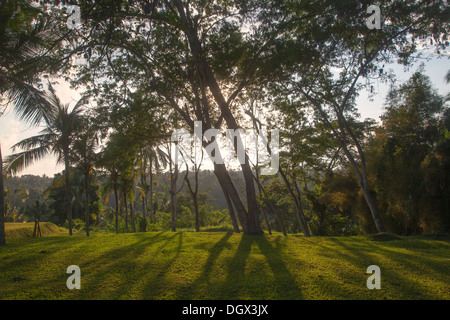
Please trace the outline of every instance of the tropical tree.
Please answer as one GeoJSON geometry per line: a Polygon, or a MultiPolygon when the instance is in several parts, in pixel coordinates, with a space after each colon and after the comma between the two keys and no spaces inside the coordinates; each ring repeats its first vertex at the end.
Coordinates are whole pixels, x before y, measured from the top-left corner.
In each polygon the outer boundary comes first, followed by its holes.
{"type": "Polygon", "coordinates": [[[367,163],[363,146],[351,126],[352,120],[358,118],[356,100],[358,92],[364,88],[374,93],[373,80],[389,81],[395,76],[384,67],[395,59],[404,66],[412,62],[419,45],[426,46],[423,40],[429,38],[437,53],[448,45],[446,38],[449,32],[449,27],[447,14],[448,6],[445,1],[382,1],[383,16],[379,18],[385,21],[379,30],[367,27],[367,5],[362,1],[350,0],[344,2],[324,1],[320,3],[301,1],[282,7],[286,14],[286,28],[281,28],[278,43],[281,70],[274,79],[280,82],[277,94],[287,97],[296,102],[291,107],[303,107],[307,105],[314,107],[316,118],[326,125],[340,144],[345,155],[354,170],[367,205],[370,209],[377,231],[382,233],[385,229],[368,178],[367,163]]]}
{"type": "MultiPolygon", "coordinates": [[[[19,118],[35,125],[39,123],[45,118],[49,117],[52,111],[47,105],[44,93],[39,89],[40,81],[39,77],[50,65],[54,65],[55,61],[51,57],[52,49],[56,47],[59,32],[55,29],[55,24],[39,10],[30,4],[30,1],[17,1],[5,0],[0,3],[0,100],[1,106],[0,117],[8,106],[12,105],[19,118]]],[[[4,184],[3,175],[0,175],[0,219],[0,246],[5,244],[4,214],[5,204],[3,189],[4,184]]],[[[3,162],[0,143],[0,168],[4,167],[3,162]]]]}
{"type": "Polygon", "coordinates": [[[89,179],[94,170],[98,155],[96,151],[99,146],[99,137],[86,117],[83,122],[83,128],[80,134],[78,134],[73,144],[73,150],[74,162],[82,172],[85,178],[85,214],[86,236],[89,236],[89,223],[90,219],[89,206],[89,179]]]}
{"type": "Polygon", "coordinates": [[[386,103],[386,109],[381,117],[382,123],[376,130],[376,139],[373,144],[372,154],[373,160],[372,168],[376,182],[380,205],[384,208],[392,231],[404,234],[417,234],[434,227],[433,220],[446,220],[440,218],[448,211],[446,199],[448,192],[448,176],[443,169],[448,166],[445,146],[448,140],[445,136],[445,112],[444,99],[433,88],[429,78],[420,72],[415,72],[408,81],[397,88],[392,89],[388,95],[386,103]]]}
{"type": "Polygon", "coordinates": [[[71,109],[69,104],[62,104],[51,84],[49,84],[49,90],[46,94],[46,99],[49,109],[52,110],[51,115],[45,118],[45,128],[37,135],[23,140],[12,146],[13,152],[21,148],[23,151],[12,154],[5,159],[4,171],[9,174],[16,174],[28,166],[50,154],[57,155],[57,161],[64,164],[66,199],[66,209],[69,231],[69,235],[72,235],[72,200],[70,184],[70,167],[71,153],[75,137],[80,127],[82,116],[82,106],[84,99],[79,100],[75,106],[71,109]]]}

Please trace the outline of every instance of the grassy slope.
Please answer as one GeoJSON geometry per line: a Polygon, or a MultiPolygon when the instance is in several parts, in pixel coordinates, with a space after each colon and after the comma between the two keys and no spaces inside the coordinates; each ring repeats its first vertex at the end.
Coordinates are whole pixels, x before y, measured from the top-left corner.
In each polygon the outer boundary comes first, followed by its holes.
{"type": "Polygon", "coordinates": [[[228,233],[155,232],[135,234],[98,234],[88,238],[81,236],[56,236],[33,239],[22,239],[10,240],[8,245],[0,249],[0,299],[450,299],[450,239],[405,238],[391,241],[373,241],[365,237],[320,237],[306,238],[298,236],[246,236],[228,233]],[[381,268],[381,290],[369,290],[366,286],[366,268],[373,263],[381,268]],[[68,290],[66,286],[66,268],[73,264],[81,267],[81,290],[68,290]],[[26,280],[17,281],[16,276],[26,280]]]}
{"type": "MultiPolygon", "coordinates": [[[[32,237],[34,229],[35,223],[34,222],[30,223],[5,223],[6,239],[17,239],[21,238],[32,237]]],[[[41,222],[39,224],[42,236],[67,234],[67,229],[61,228],[50,222],[41,222]]]]}

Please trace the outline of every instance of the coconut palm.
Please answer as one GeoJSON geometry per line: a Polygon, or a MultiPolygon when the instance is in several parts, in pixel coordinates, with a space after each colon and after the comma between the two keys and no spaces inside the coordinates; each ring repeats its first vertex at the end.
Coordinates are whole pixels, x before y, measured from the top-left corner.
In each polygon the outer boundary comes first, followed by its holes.
{"type": "MultiPolygon", "coordinates": [[[[40,74],[53,63],[49,55],[57,42],[58,33],[55,29],[53,22],[41,15],[38,9],[32,6],[29,1],[5,0],[0,2],[0,100],[1,104],[0,117],[7,106],[12,105],[19,118],[35,125],[41,122],[44,118],[48,118],[51,111],[47,105],[44,93],[38,89],[40,74]]],[[[4,212],[3,175],[0,175],[0,220],[0,245],[5,245],[4,212]]],[[[3,165],[0,145],[0,169],[3,165]]]]}
{"type": "Polygon", "coordinates": [[[63,105],[57,96],[52,86],[50,84],[48,93],[46,93],[46,99],[48,106],[52,111],[51,116],[45,118],[45,128],[37,135],[23,140],[19,142],[12,147],[14,153],[18,148],[24,150],[6,157],[3,171],[8,174],[15,174],[22,170],[36,161],[50,154],[56,155],[58,162],[64,163],[65,169],[65,183],[67,207],[67,214],[69,233],[72,236],[72,199],[70,185],[70,164],[71,150],[75,136],[79,129],[82,118],[82,108],[83,98],[70,110],[69,104],[63,105]]]}
{"type": "Polygon", "coordinates": [[[99,145],[99,139],[97,133],[92,128],[86,118],[86,120],[83,125],[84,129],[82,133],[78,136],[74,142],[73,146],[74,156],[74,161],[83,173],[85,178],[85,216],[86,232],[86,236],[89,236],[89,178],[92,173],[95,165],[98,158],[96,151],[99,145]]]}
{"type": "Polygon", "coordinates": [[[39,90],[41,74],[55,63],[50,54],[58,41],[58,33],[53,22],[48,19],[36,8],[30,5],[29,1],[2,1],[0,5],[0,96],[5,107],[11,104],[19,118],[35,125],[39,124],[52,110],[46,102],[45,93],[39,90]]]}

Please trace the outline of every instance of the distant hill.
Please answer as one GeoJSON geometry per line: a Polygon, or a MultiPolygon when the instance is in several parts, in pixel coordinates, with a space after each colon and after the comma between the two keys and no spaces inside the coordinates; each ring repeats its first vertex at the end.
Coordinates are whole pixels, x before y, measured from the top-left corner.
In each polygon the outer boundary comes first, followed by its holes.
{"type": "Polygon", "coordinates": [[[26,175],[16,177],[9,177],[4,181],[5,189],[9,188],[10,190],[6,200],[7,202],[11,201],[12,206],[22,207],[26,205],[32,206],[39,196],[52,184],[53,178],[46,176],[26,175]],[[24,198],[24,192],[28,193],[28,197],[24,198]],[[22,192],[15,192],[15,190],[20,191],[22,192]]]}
{"type": "MultiPolygon", "coordinates": [[[[27,205],[31,207],[41,194],[51,185],[53,178],[46,176],[25,175],[18,177],[10,177],[5,180],[5,188],[11,188],[7,198],[7,202],[11,201],[11,206],[22,207],[27,205]],[[28,193],[28,197],[24,199],[24,191],[28,193]],[[15,190],[21,190],[21,191],[14,193],[15,190]]],[[[227,209],[227,205],[221,188],[214,173],[209,170],[204,170],[199,172],[199,193],[207,193],[212,199],[206,204],[221,209],[227,209]]],[[[245,195],[245,190],[241,172],[231,170],[230,174],[237,187],[240,194],[245,195]]],[[[167,173],[156,175],[156,185],[153,191],[158,192],[163,191],[163,186],[168,185],[169,181],[167,173]]],[[[179,173],[178,187],[181,187],[185,173],[184,171],[179,173]]],[[[110,194],[108,205],[114,207],[114,197],[110,194]]],[[[193,173],[188,174],[193,184],[194,177],[193,173]]],[[[187,187],[185,186],[183,192],[187,192],[187,187]]]]}

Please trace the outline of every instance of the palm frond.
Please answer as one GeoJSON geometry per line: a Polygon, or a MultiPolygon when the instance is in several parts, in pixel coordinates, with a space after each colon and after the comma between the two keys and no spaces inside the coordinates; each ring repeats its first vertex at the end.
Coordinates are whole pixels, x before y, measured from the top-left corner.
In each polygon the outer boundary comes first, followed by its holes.
{"type": "Polygon", "coordinates": [[[50,145],[51,141],[55,140],[55,135],[53,134],[44,133],[39,135],[26,138],[15,144],[11,147],[11,148],[13,152],[17,149],[27,150],[32,149],[46,145],[50,145]]]}
{"type": "Polygon", "coordinates": [[[51,149],[50,145],[43,145],[38,147],[15,154],[9,156],[5,158],[3,169],[2,167],[3,174],[8,175],[14,175],[21,171],[26,167],[30,165],[36,161],[43,158],[49,154],[51,149]]]}
{"type": "Polygon", "coordinates": [[[9,84],[3,84],[9,88],[6,93],[13,105],[14,110],[20,119],[25,121],[33,125],[37,125],[43,121],[49,122],[51,118],[54,118],[56,110],[47,99],[47,95],[33,86],[22,81],[14,77],[8,77],[9,84]]]}
{"type": "Polygon", "coordinates": [[[42,194],[42,195],[45,199],[54,188],[58,188],[65,184],[65,177],[64,175],[60,175],[53,180],[52,183],[42,194]]]}

